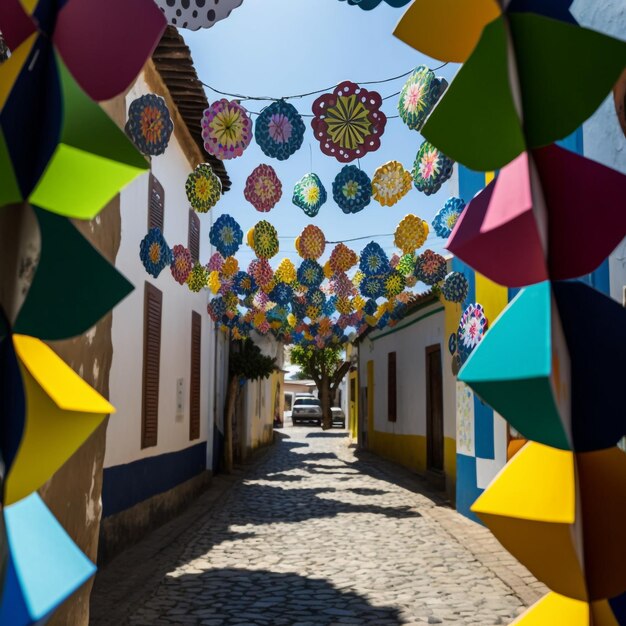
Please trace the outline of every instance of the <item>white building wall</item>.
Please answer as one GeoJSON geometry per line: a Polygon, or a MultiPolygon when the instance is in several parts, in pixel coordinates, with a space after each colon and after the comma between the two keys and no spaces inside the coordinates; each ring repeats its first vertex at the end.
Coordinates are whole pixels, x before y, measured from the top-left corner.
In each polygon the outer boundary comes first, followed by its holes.
{"type": "MultiPolygon", "coordinates": [[[[207,466],[211,467],[215,339],[213,325],[207,313],[208,292],[193,293],[176,282],[167,267],[156,280],[147,274],[139,257],[139,244],[147,233],[149,177],[146,173],[121,192],[121,243],[115,265],[135,286],[135,291],[114,309],[112,330],[113,356],[110,378],[111,401],[117,407],[117,414],[110,420],[107,432],[105,467],[125,464],[139,459],[177,451],[207,440],[207,466]],[[158,446],[141,449],[141,433],[144,321],[144,287],[146,280],[163,292],[159,402],[158,446]],[[191,311],[199,312],[202,319],[200,439],[189,439],[189,394],[191,359],[191,311]],[[176,414],[176,391],[178,378],[183,378],[184,412],[176,414]]],[[[188,217],[189,205],[185,191],[185,182],[192,168],[173,133],[168,147],[163,155],[152,158],[152,171],[164,188],[164,236],[170,247],[179,243],[188,246],[188,217]]],[[[208,235],[210,227],[210,215],[201,215],[201,241],[200,260],[206,262],[210,254],[208,235]]],[[[141,75],[126,97],[127,108],[135,98],[151,91],[141,75]]],[[[223,393],[219,399],[223,406],[223,393]]]]}

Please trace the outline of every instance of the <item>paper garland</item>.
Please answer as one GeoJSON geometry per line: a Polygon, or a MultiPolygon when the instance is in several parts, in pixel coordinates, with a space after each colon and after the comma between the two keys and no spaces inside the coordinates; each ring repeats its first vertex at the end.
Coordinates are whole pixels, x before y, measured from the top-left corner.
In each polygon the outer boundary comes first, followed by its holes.
{"type": "Polygon", "coordinates": [[[265,164],[259,164],[253,171],[247,179],[244,191],[244,196],[254,207],[257,211],[264,212],[268,212],[279,202],[282,195],[282,185],[273,167],[265,164]]]}
{"type": "Polygon", "coordinates": [[[432,224],[436,234],[440,237],[447,239],[451,234],[454,228],[465,207],[465,202],[459,198],[450,198],[438,212],[433,220],[432,224]]]}
{"type": "Polygon", "coordinates": [[[156,227],[151,229],[140,243],[140,258],[147,273],[157,278],[163,269],[171,264],[173,260],[172,253],[159,228],[156,227]]]}
{"type": "Polygon", "coordinates": [[[428,223],[411,213],[403,218],[397,227],[395,232],[394,241],[395,245],[405,254],[411,254],[424,245],[429,233],[428,223]]]}
{"type": "Polygon", "coordinates": [[[221,160],[227,160],[241,156],[251,142],[253,125],[248,112],[238,102],[221,99],[211,104],[204,112],[201,122],[204,145],[207,152],[221,160]]]}
{"type": "Polygon", "coordinates": [[[154,0],[167,19],[168,23],[179,28],[183,28],[195,31],[204,28],[210,28],[218,22],[229,17],[230,13],[236,8],[241,6],[244,0],[220,0],[207,3],[203,0],[154,0]]]}
{"type": "Polygon", "coordinates": [[[431,250],[427,250],[417,258],[415,265],[415,275],[417,279],[429,285],[434,285],[442,281],[446,277],[447,269],[447,264],[445,259],[442,255],[435,253],[431,250]]]}
{"type": "Polygon", "coordinates": [[[199,213],[206,213],[218,203],[222,193],[222,187],[220,179],[214,172],[209,164],[205,163],[197,166],[194,171],[188,176],[185,187],[187,197],[192,207],[199,213]]]}
{"type": "Polygon", "coordinates": [[[334,157],[341,162],[347,163],[362,157],[368,152],[377,150],[380,146],[380,138],[384,132],[387,118],[381,110],[382,98],[377,92],[368,91],[349,81],[344,81],[331,93],[324,94],[314,101],[312,126],[315,138],[320,142],[320,148],[324,154],[334,157]]]}
{"type": "Polygon", "coordinates": [[[321,207],[327,201],[327,193],[319,177],[315,173],[311,173],[304,176],[295,186],[292,200],[294,204],[303,210],[308,217],[313,217],[317,215],[321,207]]]}
{"type": "Polygon", "coordinates": [[[277,254],[279,250],[278,234],[274,226],[264,220],[257,223],[254,228],[253,237],[253,250],[259,258],[267,259],[271,258],[277,254]]]}
{"type": "Polygon", "coordinates": [[[345,165],[332,183],[333,198],[345,214],[356,213],[362,210],[370,203],[372,191],[372,183],[367,174],[358,167],[353,165],[345,165]]]}
{"type": "Polygon", "coordinates": [[[209,240],[212,245],[219,253],[225,257],[233,256],[239,249],[243,241],[243,232],[236,220],[229,215],[225,214],[219,217],[212,226],[209,233],[209,240]]]}
{"type": "Polygon", "coordinates": [[[145,94],[133,101],[129,107],[128,120],[125,127],[125,131],[131,139],[139,151],[146,155],[155,156],[163,154],[168,145],[173,129],[173,124],[169,111],[163,98],[154,94],[145,94]]]}
{"type": "Polygon", "coordinates": [[[426,141],[421,145],[416,157],[412,173],[413,181],[416,188],[428,195],[435,193],[440,189],[443,183],[451,177],[453,169],[453,161],[447,157],[430,143],[426,141]]]}
{"type": "Polygon", "coordinates": [[[262,151],[268,156],[282,161],[287,159],[302,147],[305,129],[304,122],[295,107],[289,103],[281,100],[271,104],[262,110],[255,123],[255,139],[262,151]]]}
{"type": "Polygon", "coordinates": [[[419,66],[408,79],[401,91],[398,103],[398,111],[401,119],[410,129],[420,131],[430,113],[448,85],[446,79],[437,79],[433,71],[424,66],[419,66]]]}
{"type": "Polygon", "coordinates": [[[406,170],[400,162],[396,161],[390,161],[377,169],[372,180],[372,192],[373,198],[383,206],[393,206],[411,190],[412,182],[411,174],[406,170]]]}

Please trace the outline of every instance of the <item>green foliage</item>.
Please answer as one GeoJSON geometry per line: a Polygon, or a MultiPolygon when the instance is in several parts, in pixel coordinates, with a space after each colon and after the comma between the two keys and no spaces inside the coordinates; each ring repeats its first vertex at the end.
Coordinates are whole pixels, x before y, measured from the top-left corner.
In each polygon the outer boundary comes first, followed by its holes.
{"type": "Polygon", "coordinates": [[[343,362],[342,354],[344,350],[340,347],[328,347],[321,349],[313,347],[294,346],[291,351],[291,361],[302,368],[303,373],[308,377],[317,380],[324,374],[331,378],[339,368],[343,362]]]}
{"type": "Polygon", "coordinates": [[[263,355],[260,349],[253,341],[247,339],[242,341],[233,342],[233,347],[231,351],[229,367],[230,375],[249,380],[253,380],[269,378],[269,377],[277,367],[274,358],[263,355]]]}

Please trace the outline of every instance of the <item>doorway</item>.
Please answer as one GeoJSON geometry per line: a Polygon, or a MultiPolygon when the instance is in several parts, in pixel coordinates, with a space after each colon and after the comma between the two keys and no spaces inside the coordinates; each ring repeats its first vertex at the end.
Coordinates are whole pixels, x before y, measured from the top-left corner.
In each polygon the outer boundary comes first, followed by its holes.
{"type": "Polygon", "coordinates": [[[444,438],[442,370],[441,348],[439,344],[426,347],[426,403],[427,425],[427,470],[444,473],[444,438]]]}

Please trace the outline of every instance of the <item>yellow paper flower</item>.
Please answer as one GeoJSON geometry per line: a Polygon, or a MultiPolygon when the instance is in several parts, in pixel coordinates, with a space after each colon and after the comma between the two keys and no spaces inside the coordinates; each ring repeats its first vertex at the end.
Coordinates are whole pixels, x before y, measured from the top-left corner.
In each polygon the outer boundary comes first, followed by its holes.
{"type": "Polygon", "coordinates": [[[223,298],[227,310],[231,312],[237,312],[237,307],[239,303],[239,299],[235,293],[231,291],[226,294],[223,298]]]}
{"type": "Polygon", "coordinates": [[[297,273],[294,265],[290,259],[284,258],[280,263],[275,273],[275,278],[280,282],[289,284],[293,283],[296,279],[297,273]]]}
{"type": "Polygon", "coordinates": [[[219,277],[219,271],[212,271],[209,275],[208,285],[213,294],[217,294],[221,286],[221,283],[219,277]]]}
{"type": "Polygon", "coordinates": [[[261,289],[264,293],[269,294],[274,288],[276,284],[275,280],[273,279],[268,282],[261,285],[260,286],[261,289]]]}
{"type": "Polygon", "coordinates": [[[403,165],[397,161],[390,161],[377,169],[372,180],[372,197],[383,206],[391,206],[395,204],[411,190],[412,184],[412,177],[410,172],[404,169],[403,165]]]}
{"type": "Polygon", "coordinates": [[[254,227],[247,232],[246,238],[247,244],[250,248],[254,248],[254,227]]]}
{"type": "Polygon", "coordinates": [[[258,311],[254,316],[253,321],[253,325],[256,329],[257,328],[261,327],[266,321],[266,317],[265,312],[261,311],[258,311]]]}
{"type": "Polygon", "coordinates": [[[348,315],[348,314],[352,313],[353,309],[353,301],[350,300],[350,298],[342,297],[337,299],[336,304],[336,308],[339,313],[348,315]]]}
{"type": "Polygon", "coordinates": [[[332,267],[331,269],[330,261],[328,261],[324,264],[323,268],[324,276],[328,279],[332,277],[334,273],[332,267]]]}
{"type": "Polygon", "coordinates": [[[404,254],[411,254],[425,243],[429,233],[429,226],[425,221],[414,215],[410,214],[405,216],[396,229],[394,242],[397,247],[401,249],[404,254]]]}
{"type": "Polygon", "coordinates": [[[356,295],[352,300],[352,304],[354,307],[355,311],[361,311],[365,305],[367,301],[360,295],[356,295]]]}
{"type": "Polygon", "coordinates": [[[352,280],[353,284],[357,287],[360,285],[364,277],[364,274],[359,270],[357,270],[352,280]]]}
{"type": "Polygon", "coordinates": [[[231,256],[226,258],[224,264],[222,268],[222,275],[227,278],[235,275],[239,270],[239,265],[238,261],[235,257],[231,256]]]}
{"type": "Polygon", "coordinates": [[[287,317],[287,321],[289,325],[291,328],[295,328],[296,324],[297,324],[297,320],[296,316],[292,313],[289,313],[287,317]]]}

